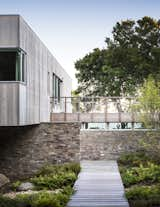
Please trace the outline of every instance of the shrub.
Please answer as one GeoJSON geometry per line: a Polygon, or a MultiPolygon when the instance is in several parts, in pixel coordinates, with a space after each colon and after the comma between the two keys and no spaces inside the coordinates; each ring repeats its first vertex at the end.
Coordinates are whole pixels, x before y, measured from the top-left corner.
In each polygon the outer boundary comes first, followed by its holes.
{"type": "Polygon", "coordinates": [[[42,192],[30,195],[21,195],[15,198],[17,199],[15,199],[19,204],[23,204],[23,206],[28,207],[26,206],[35,207],[62,207],[66,205],[69,199],[70,195],[71,194],[65,194],[61,192],[56,194],[50,193],[43,191],[42,192]]]}
{"type": "MultiPolygon", "coordinates": [[[[72,187],[77,178],[77,176],[80,170],[80,165],[77,163],[67,163],[69,164],[53,165],[49,165],[44,167],[39,171],[35,177],[31,178],[30,179],[31,182],[35,184],[37,190],[43,190],[37,193],[31,194],[21,194],[16,196],[16,198],[12,199],[1,195],[0,198],[0,207],[62,207],[66,206],[67,203],[73,191],[72,187]],[[51,193],[44,190],[56,190],[56,189],[60,189],[57,193],[55,192],[51,192],[51,193]]],[[[12,184],[12,187],[15,191],[17,188],[21,183],[22,182],[18,181],[12,184]]]]}
{"type": "Polygon", "coordinates": [[[29,195],[30,194],[25,194],[17,195],[16,198],[12,199],[7,197],[1,196],[0,197],[0,207],[65,207],[70,197],[73,192],[73,189],[70,187],[66,187],[60,192],[56,194],[50,193],[45,191],[41,191],[41,192],[29,195]]]}
{"type": "Polygon", "coordinates": [[[0,195],[0,207],[20,207],[18,205],[18,201],[12,199],[7,197],[5,197],[2,195],[0,195]]]}
{"type": "Polygon", "coordinates": [[[147,166],[140,165],[139,167],[133,167],[125,171],[124,169],[120,171],[122,172],[122,179],[125,186],[128,187],[133,184],[142,183],[151,184],[160,181],[160,166],[149,162],[148,161],[147,166]]]}
{"type": "Polygon", "coordinates": [[[68,185],[73,186],[73,185],[77,178],[77,176],[80,171],[80,167],[79,163],[65,163],[67,164],[56,165],[52,165],[44,166],[38,173],[35,177],[30,179],[32,183],[36,186],[37,189],[47,189],[51,190],[60,189],[68,185]]]}
{"type": "Polygon", "coordinates": [[[37,174],[37,176],[42,175],[43,177],[43,175],[58,174],[56,173],[61,174],[61,173],[63,174],[67,172],[72,172],[76,174],[77,175],[80,171],[80,167],[79,163],[64,163],[66,164],[52,165],[47,165],[41,168],[37,174]]]}
{"type": "Polygon", "coordinates": [[[126,196],[128,199],[131,207],[144,207],[155,206],[159,206],[160,204],[160,185],[155,185],[151,186],[136,186],[132,187],[126,191],[126,196]]]}
{"type": "Polygon", "coordinates": [[[120,165],[124,165],[128,167],[131,167],[138,166],[143,163],[144,164],[146,163],[146,159],[148,161],[154,161],[150,158],[151,157],[147,155],[145,151],[141,150],[138,151],[133,153],[128,153],[122,154],[118,161],[118,162],[120,165]]]}
{"type": "Polygon", "coordinates": [[[12,184],[11,186],[12,190],[16,191],[19,186],[21,185],[21,181],[17,181],[13,183],[12,184]]]}
{"type": "Polygon", "coordinates": [[[72,186],[73,186],[73,185],[77,178],[76,174],[71,172],[67,172],[69,173],[61,174],[57,174],[45,175],[43,176],[41,175],[37,177],[31,178],[31,182],[35,185],[37,189],[41,190],[42,189],[47,189],[51,190],[60,189],[64,187],[69,185],[72,186]]]}

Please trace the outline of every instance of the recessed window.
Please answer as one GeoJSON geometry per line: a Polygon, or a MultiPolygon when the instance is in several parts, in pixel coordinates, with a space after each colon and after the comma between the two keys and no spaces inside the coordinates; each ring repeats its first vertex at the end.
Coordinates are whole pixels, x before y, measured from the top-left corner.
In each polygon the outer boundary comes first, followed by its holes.
{"type": "Polygon", "coordinates": [[[61,84],[62,82],[60,78],[58,78],[53,72],[53,83],[52,81],[53,85],[53,89],[52,96],[59,102],[60,101],[61,91],[61,84]]]}
{"type": "Polygon", "coordinates": [[[23,52],[19,51],[0,51],[0,81],[20,81],[24,82],[25,80],[25,54],[23,52]]]}

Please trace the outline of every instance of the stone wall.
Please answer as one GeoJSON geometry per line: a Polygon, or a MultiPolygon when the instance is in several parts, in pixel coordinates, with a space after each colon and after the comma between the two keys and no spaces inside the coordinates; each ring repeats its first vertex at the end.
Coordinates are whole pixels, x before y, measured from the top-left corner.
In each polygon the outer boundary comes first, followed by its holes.
{"type": "Polygon", "coordinates": [[[80,132],[80,143],[81,143],[80,147],[81,159],[89,159],[93,160],[102,159],[102,160],[107,159],[117,159],[121,153],[125,152],[134,151],[138,149],[139,147],[139,142],[143,137],[147,135],[148,132],[144,131],[84,131],[84,130],[80,132]]]}
{"type": "Polygon", "coordinates": [[[75,161],[79,161],[80,143],[79,135],[80,127],[79,123],[45,123],[43,124],[30,126],[18,127],[0,127],[0,172],[6,175],[11,179],[23,177],[26,177],[34,173],[42,166],[48,163],[57,163],[75,161]]]}

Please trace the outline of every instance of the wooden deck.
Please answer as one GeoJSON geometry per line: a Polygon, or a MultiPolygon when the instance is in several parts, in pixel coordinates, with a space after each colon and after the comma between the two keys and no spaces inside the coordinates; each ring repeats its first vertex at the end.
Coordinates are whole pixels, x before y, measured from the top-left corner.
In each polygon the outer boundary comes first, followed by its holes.
{"type": "Polygon", "coordinates": [[[76,192],[75,193],[71,198],[67,206],[68,207],[129,207],[128,201],[126,199],[124,193],[124,189],[116,161],[82,161],[81,164],[82,169],[79,175],[79,177],[74,186],[76,192]]]}

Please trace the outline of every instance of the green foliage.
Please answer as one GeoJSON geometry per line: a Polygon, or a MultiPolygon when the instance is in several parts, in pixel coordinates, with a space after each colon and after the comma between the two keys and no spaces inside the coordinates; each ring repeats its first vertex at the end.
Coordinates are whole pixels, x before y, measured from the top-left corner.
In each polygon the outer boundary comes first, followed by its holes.
{"type": "Polygon", "coordinates": [[[58,173],[59,174],[63,174],[68,172],[72,172],[76,174],[78,174],[80,171],[80,167],[79,163],[74,163],[75,162],[71,163],[66,163],[62,165],[63,164],[55,165],[47,165],[41,168],[37,174],[38,175],[43,175],[41,176],[45,175],[56,174],[58,173]]]}
{"type": "Polygon", "coordinates": [[[153,161],[150,156],[147,155],[145,151],[143,151],[139,150],[139,151],[132,153],[128,153],[122,154],[118,161],[119,164],[123,166],[123,165],[125,166],[132,167],[139,166],[141,164],[145,164],[147,159],[147,161],[153,161]]]}
{"type": "Polygon", "coordinates": [[[142,87],[140,89],[140,95],[138,98],[138,102],[137,109],[142,113],[141,116],[141,120],[145,125],[148,128],[156,128],[158,123],[160,122],[160,116],[159,118],[160,110],[160,82],[155,82],[155,80],[150,76],[144,83],[142,87]]]}
{"type": "Polygon", "coordinates": [[[146,166],[142,165],[142,164],[138,167],[134,167],[127,169],[126,170],[126,171],[122,173],[122,179],[125,186],[127,187],[134,184],[144,183],[146,184],[150,184],[158,182],[160,182],[160,166],[152,163],[148,162],[146,166]]]}
{"type": "MultiPolygon", "coordinates": [[[[126,195],[129,201],[130,207],[147,207],[160,206],[160,166],[159,161],[154,154],[154,156],[151,156],[152,152],[145,151],[143,147],[143,151],[139,151],[135,153],[129,153],[125,155],[125,154],[119,159],[120,171],[123,182],[126,188],[126,195]]],[[[150,139],[150,136],[148,136],[148,139],[150,139]]]]}
{"type": "Polygon", "coordinates": [[[63,191],[56,194],[50,193],[45,191],[41,191],[41,192],[29,195],[27,194],[23,194],[16,196],[16,198],[15,199],[11,199],[3,196],[0,197],[0,206],[3,207],[62,207],[66,206],[67,203],[73,191],[71,187],[65,187],[63,191]]]}
{"type": "Polygon", "coordinates": [[[159,206],[160,204],[160,186],[158,185],[155,185],[151,186],[135,186],[126,191],[126,195],[129,200],[130,206],[133,207],[148,207],[159,206]]]}
{"type": "Polygon", "coordinates": [[[12,184],[11,188],[16,191],[19,186],[20,186],[21,182],[22,181],[17,181],[13,183],[12,184]]]}
{"type": "Polygon", "coordinates": [[[36,189],[47,189],[51,190],[60,189],[64,187],[69,185],[72,186],[73,186],[73,185],[77,178],[76,174],[71,172],[68,172],[64,174],[60,173],[61,174],[52,174],[41,176],[43,175],[41,175],[37,177],[31,178],[31,182],[36,186],[36,189]]]}
{"type": "Polygon", "coordinates": [[[53,190],[62,188],[69,185],[72,186],[77,178],[77,176],[80,171],[80,165],[77,163],[65,163],[67,164],[59,165],[48,165],[43,167],[37,174],[37,176],[36,176],[30,180],[36,187],[36,189],[46,189],[53,190]]]}
{"type": "Polygon", "coordinates": [[[18,201],[16,200],[10,199],[12,198],[5,197],[2,195],[0,195],[0,206],[3,207],[21,207],[18,203],[18,201]]]}
{"type": "MultiPolygon", "coordinates": [[[[35,184],[36,188],[36,190],[42,190],[44,191],[39,191],[38,193],[28,194],[22,194],[18,195],[13,199],[6,197],[5,198],[2,194],[0,197],[0,207],[65,207],[69,199],[73,192],[73,188],[72,190],[73,185],[77,178],[77,176],[80,171],[80,167],[79,163],[66,163],[68,164],[53,165],[49,165],[45,166],[41,169],[39,171],[35,177],[31,178],[30,179],[31,182],[35,184]],[[59,190],[58,191],[48,192],[44,190],[59,190]]],[[[17,188],[21,183],[22,182],[18,181],[12,184],[12,188],[17,189],[17,188]]]]}
{"type": "Polygon", "coordinates": [[[101,50],[97,48],[91,52],[81,59],[76,61],[75,66],[77,71],[76,76],[78,80],[79,86],[76,92],[85,95],[116,96],[123,95],[134,94],[136,90],[144,81],[150,74],[157,80],[159,80],[160,74],[160,47],[159,49],[160,41],[159,35],[160,33],[160,28],[159,21],[153,19],[149,17],[144,17],[136,21],[130,20],[122,21],[117,23],[113,28],[112,35],[113,33],[113,38],[106,38],[107,48],[101,50]]]}

